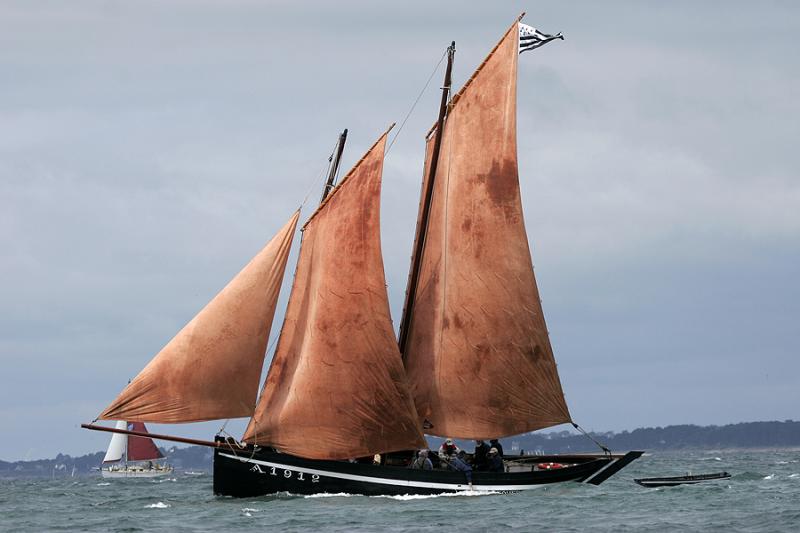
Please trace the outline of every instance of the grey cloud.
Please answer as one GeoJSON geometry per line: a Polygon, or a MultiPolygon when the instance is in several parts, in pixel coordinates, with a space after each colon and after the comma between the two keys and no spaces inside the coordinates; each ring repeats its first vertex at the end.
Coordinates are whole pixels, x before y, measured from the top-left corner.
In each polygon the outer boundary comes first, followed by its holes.
{"type": "MultiPolygon", "coordinates": [[[[0,459],[100,449],[107,439],[75,429],[78,423],[92,418],[175,332],[256,252],[310,191],[311,204],[319,195],[318,180],[339,129],[351,128],[344,166],[351,165],[391,121],[400,122],[451,39],[457,40],[456,83],[461,84],[520,10],[529,9],[527,21],[545,30],[564,31],[567,39],[520,57],[519,146],[523,199],[539,282],[564,386],[573,413],[584,426],[607,430],[685,422],[707,423],[795,417],[798,342],[792,330],[799,314],[800,208],[797,149],[799,68],[792,49],[800,18],[794,3],[727,3],[725,9],[693,2],[591,3],[495,6],[483,3],[377,5],[370,3],[206,2],[5,2],[0,8],[0,364],[0,425],[34,444],[30,450],[11,440],[0,445],[0,459]],[[709,395],[706,379],[717,384],[709,395]]],[[[385,166],[382,239],[393,316],[399,321],[417,206],[422,163],[422,136],[436,116],[439,72],[389,154],[385,166]]],[[[220,424],[159,429],[207,438],[220,424]]]]}

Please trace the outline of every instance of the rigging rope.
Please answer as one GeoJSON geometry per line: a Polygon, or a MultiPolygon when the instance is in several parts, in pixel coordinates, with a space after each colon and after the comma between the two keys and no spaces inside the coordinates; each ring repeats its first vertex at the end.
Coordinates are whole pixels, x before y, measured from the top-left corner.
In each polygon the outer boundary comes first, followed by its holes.
{"type": "Polygon", "coordinates": [[[427,80],[424,86],[416,98],[400,125],[392,140],[386,150],[387,155],[390,150],[402,131],[405,124],[410,117],[419,101],[429,85],[434,76],[438,70],[447,54],[448,49],[446,49],[427,80]]]}
{"type": "Polygon", "coordinates": [[[593,442],[600,448],[603,450],[606,455],[611,455],[610,449],[599,442],[588,433],[575,422],[570,422],[576,430],[577,430],[593,442]]]}
{"type": "Polygon", "coordinates": [[[332,163],[333,155],[338,145],[339,141],[337,137],[337,141],[333,148],[332,152],[328,159],[327,163],[321,170],[314,180],[310,182],[310,185],[306,194],[301,204],[300,205],[300,209],[302,209],[309,198],[315,187],[328,172],[332,163]]]}

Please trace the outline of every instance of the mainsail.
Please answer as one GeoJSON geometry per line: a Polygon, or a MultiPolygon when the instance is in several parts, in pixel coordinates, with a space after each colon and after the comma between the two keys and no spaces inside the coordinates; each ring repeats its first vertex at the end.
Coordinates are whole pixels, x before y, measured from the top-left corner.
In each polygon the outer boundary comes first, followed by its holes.
{"type": "MultiPolygon", "coordinates": [[[[164,457],[151,438],[137,436],[131,435],[127,435],[127,461],[143,461],[159,459],[164,457]]],[[[128,425],[128,430],[147,433],[146,425],[141,422],[134,422],[128,425]]]]}
{"type": "MultiPolygon", "coordinates": [[[[444,127],[432,192],[427,228],[419,228],[417,238],[425,239],[417,279],[409,322],[403,357],[420,420],[432,423],[431,434],[476,439],[508,436],[568,422],[572,420],[565,402],[542,311],[524,223],[519,190],[516,138],[516,86],[518,51],[518,27],[515,23],[461,91],[453,97],[444,127]]],[[[429,138],[425,168],[430,168],[431,151],[429,138]]]]}
{"type": "Polygon", "coordinates": [[[260,375],[272,322],[291,244],[299,215],[298,210],[278,233],[222,291],[164,347],[101,415],[101,419],[175,423],[251,416],[255,407],[260,375]]]}
{"type": "Polygon", "coordinates": [[[343,459],[425,446],[392,328],[381,251],[379,225],[380,194],[386,132],[329,195],[305,226],[296,273],[281,335],[256,411],[242,440],[247,443],[272,446],[283,452],[311,459],[343,459]]]}

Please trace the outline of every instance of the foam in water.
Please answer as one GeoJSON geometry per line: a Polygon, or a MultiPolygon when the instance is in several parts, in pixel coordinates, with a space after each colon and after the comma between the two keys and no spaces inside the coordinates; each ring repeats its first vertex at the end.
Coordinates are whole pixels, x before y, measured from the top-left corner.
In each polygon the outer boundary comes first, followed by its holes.
{"type": "Polygon", "coordinates": [[[800,474],[796,473],[792,473],[794,474],[791,474],[787,477],[794,479],[792,478],[796,478],[800,477],[800,474]]]}
{"type": "Polygon", "coordinates": [[[145,506],[145,508],[155,508],[162,509],[171,507],[171,505],[167,504],[164,503],[159,501],[159,502],[145,506]]]}
{"type": "Polygon", "coordinates": [[[317,494],[305,495],[304,498],[308,499],[317,498],[340,497],[350,497],[354,494],[344,493],[319,493],[317,494]]]}
{"type": "Polygon", "coordinates": [[[775,474],[771,474],[764,477],[762,478],[765,480],[771,480],[775,478],[775,474]]]}
{"type": "Polygon", "coordinates": [[[100,486],[108,486],[111,484],[108,482],[102,482],[95,485],[100,486]]]}

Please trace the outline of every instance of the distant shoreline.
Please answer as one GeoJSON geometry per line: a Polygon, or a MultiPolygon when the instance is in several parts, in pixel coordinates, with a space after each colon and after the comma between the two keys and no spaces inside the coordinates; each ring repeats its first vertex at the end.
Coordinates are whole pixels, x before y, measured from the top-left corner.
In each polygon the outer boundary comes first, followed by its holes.
{"type": "MultiPolygon", "coordinates": [[[[632,431],[592,433],[593,437],[614,451],[643,450],[651,454],[749,452],[747,453],[780,452],[800,453],[800,422],[787,421],[751,422],[714,426],[679,425],[636,429],[632,431]]],[[[93,473],[93,469],[101,464],[104,452],[97,452],[77,457],[61,454],[51,459],[8,462],[0,460],[0,478],[46,477],[84,476],[93,473]]],[[[568,431],[551,433],[532,433],[501,439],[506,454],[517,454],[524,450],[526,454],[580,453],[597,452],[597,446],[584,436],[568,431]]],[[[210,472],[212,468],[212,449],[199,446],[179,448],[173,446],[162,449],[168,460],[178,471],[201,471],[210,472]]],[[[474,445],[472,441],[455,439],[466,450],[471,450],[474,445]]],[[[433,447],[438,446],[441,439],[431,437],[428,444],[433,447]]]]}

